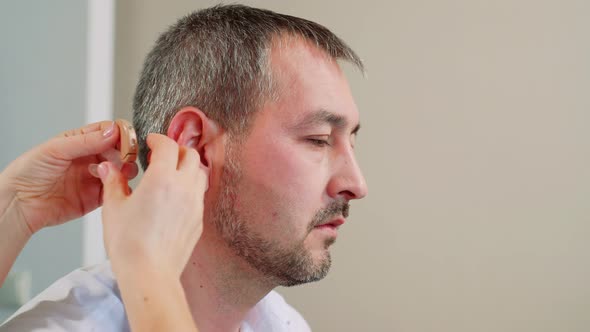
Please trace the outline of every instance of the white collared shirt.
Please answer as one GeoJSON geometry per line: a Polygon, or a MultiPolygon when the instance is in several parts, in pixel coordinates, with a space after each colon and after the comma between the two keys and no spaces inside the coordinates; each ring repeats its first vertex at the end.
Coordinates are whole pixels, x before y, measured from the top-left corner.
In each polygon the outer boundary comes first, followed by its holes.
{"type": "MultiPolygon", "coordinates": [[[[78,331],[83,332],[98,331],[126,332],[130,331],[122,299],[109,262],[76,270],[56,282],[22,307],[4,323],[0,327],[0,332],[19,332],[23,331],[46,332],[78,331]]],[[[241,332],[306,332],[311,331],[306,321],[296,310],[286,303],[282,296],[275,291],[271,291],[248,313],[241,326],[241,332]]]]}

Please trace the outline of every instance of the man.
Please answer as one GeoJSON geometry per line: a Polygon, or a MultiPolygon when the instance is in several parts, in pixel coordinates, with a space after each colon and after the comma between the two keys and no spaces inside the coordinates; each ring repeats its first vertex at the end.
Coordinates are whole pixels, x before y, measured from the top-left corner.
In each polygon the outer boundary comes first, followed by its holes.
{"type": "MultiPolygon", "coordinates": [[[[368,190],[354,156],[354,140],[359,127],[359,116],[346,79],[338,64],[337,59],[348,60],[362,69],[362,62],[350,48],[326,28],[304,19],[237,5],[215,7],[195,12],[181,19],[159,38],[146,60],[134,101],[134,125],[139,137],[141,164],[146,168],[150,158],[145,140],[149,132],[166,134],[180,145],[196,149],[209,175],[209,189],[205,196],[202,234],[182,275],[181,280],[191,312],[199,331],[305,331],[310,329],[304,319],[273,290],[277,286],[291,286],[323,279],[331,264],[329,248],[336,240],[337,230],[348,215],[349,200],[364,198],[368,190]]],[[[76,271],[55,284],[23,308],[1,331],[33,330],[38,331],[127,331],[128,326],[118,290],[108,264],[88,269],[76,271]]]]}

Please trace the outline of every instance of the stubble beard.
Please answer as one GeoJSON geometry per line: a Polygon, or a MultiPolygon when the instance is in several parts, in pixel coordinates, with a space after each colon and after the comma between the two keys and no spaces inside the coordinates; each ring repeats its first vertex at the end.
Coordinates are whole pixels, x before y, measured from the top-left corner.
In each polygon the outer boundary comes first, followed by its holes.
{"type": "MultiPolygon", "coordinates": [[[[328,247],[335,242],[335,238],[327,238],[324,242],[324,254],[319,261],[314,261],[311,252],[304,247],[304,238],[288,245],[284,245],[273,239],[264,236],[252,228],[244,213],[237,210],[236,206],[242,175],[236,154],[228,150],[227,161],[222,170],[220,193],[214,207],[212,221],[221,237],[235,254],[243,259],[252,267],[257,270],[273,284],[288,287],[321,280],[328,274],[331,264],[331,256],[328,247]]],[[[344,211],[345,217],[348,213],[348,203],[339,202],[319,211],[308,226],[306,235],[310,233],[317,224],[334,214],[334,210],[344,211]]]]}

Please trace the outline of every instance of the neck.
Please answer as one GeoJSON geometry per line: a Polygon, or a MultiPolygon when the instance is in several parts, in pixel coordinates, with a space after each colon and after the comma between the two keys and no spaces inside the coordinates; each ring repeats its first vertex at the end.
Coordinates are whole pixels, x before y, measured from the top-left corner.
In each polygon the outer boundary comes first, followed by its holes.
{"type": "Polygon", "coordinates": [[[237,256],[213,230],[206,227],[212,225],[204,225],[205,229],[181,277],[181,281],[194,319],[200,332],[238,331],[241,323],[252,308],[267,294],[276,286],[264,279],[258,271],[254,269],[241,258],[237,256]]]}

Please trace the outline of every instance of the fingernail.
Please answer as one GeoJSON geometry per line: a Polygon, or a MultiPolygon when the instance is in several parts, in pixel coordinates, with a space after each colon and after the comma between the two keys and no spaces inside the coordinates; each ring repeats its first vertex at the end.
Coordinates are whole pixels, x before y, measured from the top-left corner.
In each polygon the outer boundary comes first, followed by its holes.
{"type": "Polygon", "coordinates": [[[113,134],[114,130],[115,122],[113,121],[109,127],[103,131],[103,136],[105,137],[109,137],[113,134]]]}
{"type": "Polygon", "coordinates": [[[89,173],[95,177],[100,178],[100,176],[97,171],[98,165],[99,164],[90,164],[88,167],[89,173]]]}
{"type": "Polygon", "coordinates": [[[106,163],[102,163],[97,166],[97,171],[101,179],[103,179],[107,177],[109,169],[108,170],[108,165],[104,164],[106,163]]]}

